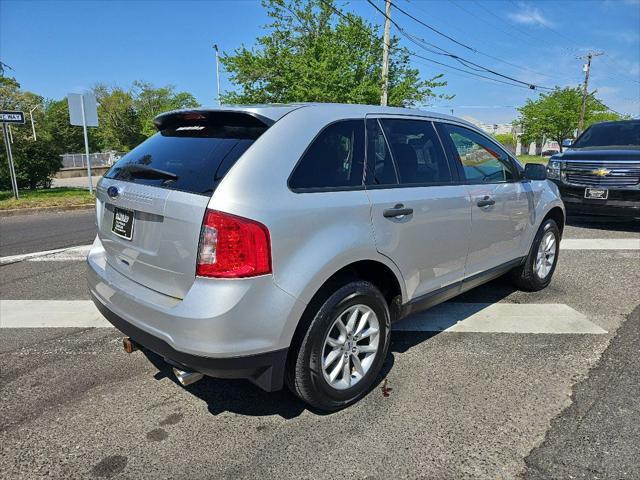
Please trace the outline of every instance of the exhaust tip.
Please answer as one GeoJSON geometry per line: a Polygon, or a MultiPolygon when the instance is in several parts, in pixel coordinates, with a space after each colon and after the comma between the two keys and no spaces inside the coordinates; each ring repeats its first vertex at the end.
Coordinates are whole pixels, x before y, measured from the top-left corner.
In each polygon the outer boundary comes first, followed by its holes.
{"type": "Polygon", "coordinates": [[[183,386],[187,386],[192,384],[202,379],[204,376],[202,373],[189,371],[185,371],[174,367],[173,370],[175,376],[179,383],[183,386]]]}

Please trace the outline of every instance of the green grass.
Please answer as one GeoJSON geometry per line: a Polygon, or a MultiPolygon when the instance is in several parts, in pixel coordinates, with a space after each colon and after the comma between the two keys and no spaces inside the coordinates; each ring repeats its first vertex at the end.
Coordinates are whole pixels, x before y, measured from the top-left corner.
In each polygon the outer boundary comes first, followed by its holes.
{"type": "Polygon", "coordinates": [[[95,203],[95,199],[87,190],[75,188],[65,188],[38,189],[36,190],[21,190],[19,193],[20,198],[15,200],[11,191],[0,191],[0,210],[24,208],[61,207],[76,205],[91,205],[95,203]]]}
{"type": "Polygon", "coordinates": [[[528,155],[520,155],[516,157],[524,164],[529,163],[538,163],[546,165],[548,161],[549,157],[545,157],[528,155]]]}

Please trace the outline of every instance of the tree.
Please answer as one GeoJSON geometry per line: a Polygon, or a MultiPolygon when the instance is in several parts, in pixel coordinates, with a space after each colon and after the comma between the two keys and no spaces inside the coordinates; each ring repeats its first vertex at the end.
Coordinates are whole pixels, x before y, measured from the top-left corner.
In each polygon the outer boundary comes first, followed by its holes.
{"type": "Polygon", "coordinates": [[[175,87],[171,85],[165,87],[155,88],[152,84],[135,80],[133,84],[132,93],[134,100],[134,104],[140,118],[142,129],[141,133],[147,138],[154,134],[156,130],[153,120],[158,114],[173,110],[187,108],[193,108],[199,106],[198,102],[190,93],[184,92],[175,93],[175,87]]]}
{"type": "Polygon", "coordinates": [[[516,150],[516,139],[512,133],[503,133],[499,134],[493,134],[494,138],[502,145],[507,148],[510,152],[514,153],[516,150]]]}
{"type": "MultiPolygon", "coordinates": [[[[46,134],[51,141],[53,154],[60,155],[67,153],[76,153],[85,151],[83,128],[80,126],[71,125],[70,121],[68,103],[67,98],[62,100],[49,100],[45,102],[45,106],[44,125],[45,131],[37,137],[39,141],[41,136],[46,134]]],[[[95,128],[88,127],[88,137],[90,150],[95,151],[99,149],[95,128]]]]}
{"type": "MultiPolygon", "coordinates": [[[[29,117],[25,126],[13,126],[12,131],[14,140],[12,148],[19,188],[34,188],[50,185],[52,176],[62,167],[61,154],[84,152],[83,128],[70,125],[67,99],[57,100],[46,100],[39,96],[21,89],[20,84],[13,78],[4,76],[0,69],[0,108],[10,110],[33,111],[37,134],[37,141],[33,140],[29,117]]],[[[128,90],[117,87],[98,85],[94,88],[98,102],[99,127],[88,129],[89,147],[91,151],[110,150],[125,152],[135,147],[156,131],[152,121],[156,115],[169,110],[194,107],[198,105],[194,97],[186,92],[176,92],[173,86],[155,88],[151,84],[138,81],[128,90]]],[[[0,189],[11,189],[4,143],[0,152],[0,189]]]]}
{"type": "MultiPolygon", "coordinates": [[[[562,88],[556,87],[552,92],[542,94],[535,100],[527,100],[526,104],[518,109],[521,117],[516,121],[523,128],[523,139],[524,143],[541,140],[543,136],[558,142],[562,151],[562,140],[573,137],[578,125],[582,100],[582,93],[579,87],[568,87],[562,88]]],[[[585,127],[597,122],[608,120],[616,120],[623,117],[613,112],[603,103],[595,97],[595,91],[587,96],[585,115],[585,127]]]]}
{"type": "Polygon", "coordinates": [[[100,126],[96,133],[99,138],[102,149],[107,150],[127,151],[133,148],[156,132],[153,120],[158,114],[171,110],[197,107],[198,103],[190,93],[184,92],[175,92],[175,87],[170,85],[158,88],[146,82],[136,81],[128,91],[119,87],[100,84],[94,88],[98,103],[98,113],[100,126]]]}
{"type": "MultiPolygon", "coordinates": [[[[15,170],[19,188],[45,186],[49,186],[52,176],[61,168],[61,159],[49,132],[47,116],[47,106],[42,97],[30,92],[21,90],[20,85],[14,78],[7,77],[0,75],[0,105],[2,109],[17,110],[24,111],[27,115],[27,125],[14,125],[11,130],[13,139],[12,148],[15,170]],[[34,142],[27,112],[31,111],[36,105],[41,107],[33,110],[34,119],[38,133],[38,140],[34,142]]],[[[0,153],[0,190],[7,190],[11,187],[7,157],[3,138],[0,153]]]]}
{"type": "Polygon", "coordinates": [[[120,152],[125,152],[130,150],[147,138],[142,134],[142,124],[134,102],[131,92],[116,86],[111,87],[100,84],[93,88],[97,98],[99,126],[96,132],[102,150],[112,150],[120,152]]]}
{"type": "MultiPolygon", "coordinates": [[[[224,103],[282,103],[303,101],[378,104],[382,93],[381,64],[383,41],[377,27],[370,24],[360,17],[351,13],[344,13],[345,18],[338,16],[330,6],[319,0],[262,0],[272,23],[267,26],[269,33],[257,39],[255,47],[248,49],[243,45],[231,54],[225,53],[221,59],[233,82],[240,86],[240,91],[225,92],[221,97],[224,103]]],[[[428,80],[421,80],[419,70],[410,67],[408,50],[397,47],[398,42],[396,38],[391,41],[389,80],[389,105],[409,106],[424,102],[437,96],[434,90],[447,85],[440,74],[428,80]]]]}

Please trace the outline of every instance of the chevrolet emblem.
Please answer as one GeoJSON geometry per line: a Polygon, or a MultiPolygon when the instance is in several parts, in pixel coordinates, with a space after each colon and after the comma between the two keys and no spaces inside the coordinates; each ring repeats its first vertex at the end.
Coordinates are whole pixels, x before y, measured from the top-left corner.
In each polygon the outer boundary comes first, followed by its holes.
{"type": "Polygon", "coordinates": [[[595,175],[600,177],[604,177],[610,174],[612,172],[611,171],[605,168],[598,168],[600,169],[593,170],[591,173],[595,175]]]}

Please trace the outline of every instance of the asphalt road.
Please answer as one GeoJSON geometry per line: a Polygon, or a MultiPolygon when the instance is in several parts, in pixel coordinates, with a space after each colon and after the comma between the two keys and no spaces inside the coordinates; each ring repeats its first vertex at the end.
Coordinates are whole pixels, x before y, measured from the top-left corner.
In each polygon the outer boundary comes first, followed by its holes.
{"type": "MultiPolygon", "coordinates": [[[[378,387],[354,407],[329,415],[312,411],[285,391],[267,394],[245,381],[206,379],[185,389],[177,385],[166,365],[153,356],[150,363],[141,351],[127,356],[120,349],[120,334],[112,328],[0,329],[0,478],[401,478],[640,478],[640,396],[638,390],[638,319],[629,315],[640,303],[640,251],[593,251],[561,250],[559,266],[550,288],[538,293],[518,292],[501,280],[476,288],[453,301],[523,304],[566,304],[609,332],[605,334],[553,334],[393,332],[391,350],[383,375],[392,391],[385,397],[378,387]]],[[[24,262],[0,267],[0,295],[1,299],[87,300],[83,261],[24,262]]],[[[640,238],[637,223],[575,223],[566,229],[567,238],[640,238]]]]}
{"type": "Polygon", "coordinates": [[[48,250],[92,243],[96,234],[95,209],[85,210],[6,217],[0,217],[0,256],[6,256],[48,250]]]}
{"type": "Polygon", "coordinates": [[[526,459],[527,468],[525,478],[529,480],[545,480],[551,478],[589,479],[596,478],[640,478],[640,400],[640,383],[637,376],[640,371],[640,357],[638,350],[640,343],[640,306],[621,327],[595,368],[589,372],[589,376],[574,388],[571,405],[555,420],[542,445],[534,450],[526,459]]]}

